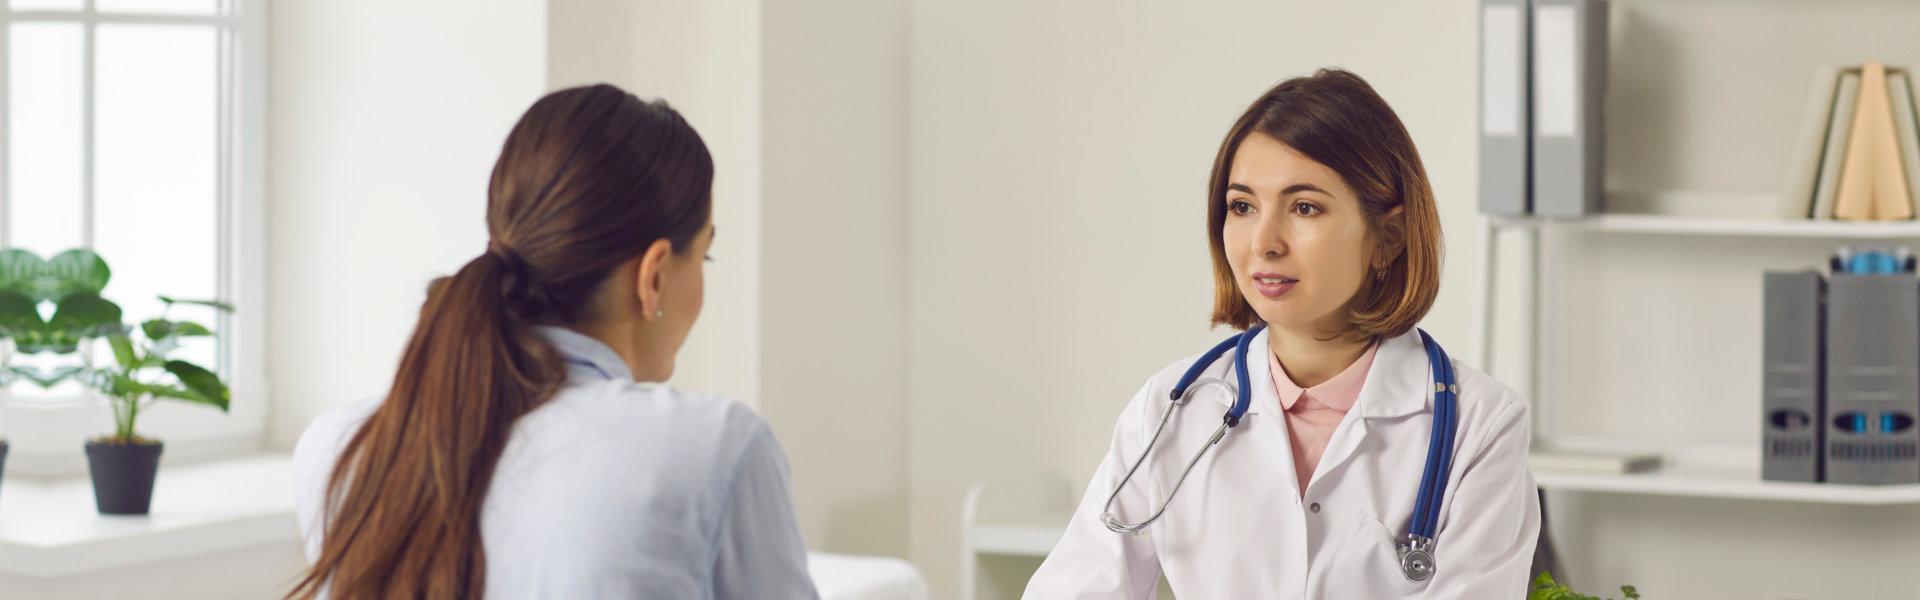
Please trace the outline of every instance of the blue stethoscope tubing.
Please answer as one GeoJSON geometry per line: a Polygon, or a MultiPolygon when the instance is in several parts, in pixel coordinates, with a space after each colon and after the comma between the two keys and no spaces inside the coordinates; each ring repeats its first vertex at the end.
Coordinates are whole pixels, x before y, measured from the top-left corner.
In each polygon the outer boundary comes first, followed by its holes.
{"type": "MultiPolygon", "coordinates": [[[[1121,534],[1141,531],[1163,514],[1189,473],[1210,448],[1218,443],[1229,429],[1237,427],[1250,407],[1251,392],[1246,365],[1249,344],[1265,327],[1256,326],[1217,344],[1199,357],[1184,373],[1170,392],[1170,403],[1143,451],[1109,497],[1101,518],[1108,529],[1121,534]],[[1235,402],[1223,416],[1221,425],[1188,464],[1159,508],[1143,522],[1131,524],[1121,522],[1110,510],[1120,492],[1150,454],[1174,409],[1190,398],[1190,391],[1206,385],[1227,385],[1224,381],[1213,379],[1204,380],[1199,376],[1229,350],[1235,351],[1233,368],[1237,385],[1235,402]]],[[[1418,330],[1429,361],[1433,378],[1434,410],[1427,455],[1406,542],[1397,546],[1403,573],[1410,580],[1423,581],[1431,577],[1434,568],[1433,547],[1451,465],[1458,422],[1458,389],[1451,361],[1443,349],[1423,330],[1418,330]]]]}

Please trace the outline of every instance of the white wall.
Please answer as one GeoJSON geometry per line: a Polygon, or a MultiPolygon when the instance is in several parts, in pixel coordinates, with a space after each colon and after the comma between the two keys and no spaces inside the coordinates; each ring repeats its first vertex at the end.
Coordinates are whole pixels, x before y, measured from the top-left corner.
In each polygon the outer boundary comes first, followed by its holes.
{"type": "Polygon", "coordinates": [[[761,137],[760,5],[754,0],[679,2],[664,0],[549,0],[547,87],[551,89],[610,82],[647,99],[664,98],[701,134],[715,161],[714,219],[718,232],[711,254],[717,261],[707,266],[705,306],[679,358],[671,381],[682,389],[725,396],[758,408],[760,400],[759,333],[761,137]]]}
{"type": "MultiPolygon", "coordinates": [[[[1212,291],[1204,219],[1206,178],[1217,144],[1246,104],[1279,80],[1334,64],[1365,76],[1396,110],[1419,146],[1439,201],[1449,250],[1441,298],[1423,325],[1458,356],[1471,357],[1469,306],[1475,286],[1475,30],[1475,2],[1268,2],[1190,3],[1026,2],[983,0],[974,2],[915,2],[912,9],[910,333],[912,556],[944,596],[956,593],[959,500],[969,483],[1026,470],[1052,470],[1082,486],[1106,448],[1117,412],[1149,374],[1230,334],[1206,328],[1212,291]]],[[[1035,562],[1009,560],[990,562],[982,597],[1013,597],[1035,562]]]]}
{"type": "Polygon", "coordinates": [[[902,0],[833,0],[802,3],[770,1],[763,5],[762,204],[762,409],[788,454],[802,530],[813,547],[838,553],[907,555],[907,178],[907,5],[902,0]]]}
{"type": "Polygon", "coordinates": [[[705,138],[717,162],[715,263],[708,266],[707,306],[680,358],[674,382],[683,389],[732,397],[757,408],[773,428],[789,457],[800,525],[810,547],[837,553],[906,555],[905,222],[906,5],[896,0],[849,0],[801,4],[744,0],[692,3],[649,0],[555,0],[549,3],[549,84],[553,87],[608,81],[645,97],[662,97],[681,111],[705,138]]]}
{"type": "Polygon", "coordinates": [[[271,128],[269,215],[269,369],[274,407],[268,444],[289,449],[312,417],[326,408],[386,392],[401,351],[414,326],[428,280],[452,272],[485,249],[484,210],[489,173],[508,129],[545,88],[545,2],[534,0],[449,1],[297,0],[274,3],[271,19],[271,128]]]}

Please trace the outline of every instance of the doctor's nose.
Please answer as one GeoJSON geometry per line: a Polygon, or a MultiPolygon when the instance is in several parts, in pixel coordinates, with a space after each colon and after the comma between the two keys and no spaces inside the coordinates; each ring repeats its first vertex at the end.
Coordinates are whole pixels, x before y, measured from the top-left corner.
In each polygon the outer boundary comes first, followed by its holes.
{"type": "Polygon", "coordinates": [[[1254,229],[1251,242],[1256,253],[1264,256],[1275,257],[1287,255],[1289,249],[1286,239],[1285,225],[1278,219],[1262,219],[1254,229]]]}

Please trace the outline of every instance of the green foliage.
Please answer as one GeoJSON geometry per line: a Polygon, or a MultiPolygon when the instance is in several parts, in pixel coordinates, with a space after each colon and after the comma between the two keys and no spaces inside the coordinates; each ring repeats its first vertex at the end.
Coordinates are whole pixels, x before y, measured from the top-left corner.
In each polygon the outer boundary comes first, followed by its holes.
{"type": "Polygon", "coordinates": [[[24,249],[0,250],[0,338],[12,339],[16,351],[29,354],[47,352],[62,354],[75,353],[81,340],[109,335],[123,329],[119,307],[99,296],[112,274],[104,260],[90,250],[80,249],[68,250],[47,261],[24,249]],[[51,318],[42,318],[41,306],[51,304],[54,308],[51,318]]]}
{"type": "MultiPolygon", "coordinates": [[[[1556,584],[1550,573],[1543,572],[1533,583],[1526,600],[1607,600],[1600,597],[1581,594],[1570,589],[1563,585],[1556,584]]],[[[1637,600],[1641,597],[1633,586],[1625,585],[1620,587],[1623,594],[1622,600],[1637,600]]]]}
{"type": "Polygon", "coordinates": [[[134,440],[134,425],[139,412],[161,397],[212,406],[226,412],[230,400],[228,387],[215,373],[189,362],[166,358],[182,338],[211,336],[213,332],[199,322],[169,320],[165,313],[177,304],[204,306],[229,313],[232,305],[212,300],[182,300],[160,296],[167,309],[161,316],[141,322],[137,329],[124,323],[121,308],[101,295],[112,275],[106,261],[88,249],[73,249],[46,260],[22,249],[0,250],[0,340],[11,340],[17,353],[31,354],[46,353],[79,356],[81,364],[46,369],[26,366],[0,365],[0,386],[23,380],[46,388],[72,378],[108,398],[115,414],[115,439],[134,440]],[[77,351],[88,340],[105,340],[115,359],[111,365],[95,366],[77,351]],[[48,304],[52,316],[42,318],[48,304]]]}

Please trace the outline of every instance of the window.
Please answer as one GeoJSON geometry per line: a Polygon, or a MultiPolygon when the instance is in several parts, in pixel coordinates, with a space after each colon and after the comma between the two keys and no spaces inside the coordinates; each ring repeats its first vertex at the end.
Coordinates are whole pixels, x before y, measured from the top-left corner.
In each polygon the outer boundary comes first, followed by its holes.
{"type": "MultiPolygon", "coordinates": [[[[198,306],[174,306],[169,316],[201,321],[217,334],[185,343],[174,355],[218,370],[233,385],[232,415],[197,407],[155,411],[141,420],[141,430],[165,438],[169,445],[218,438],[222,447],[256,446],[264,424],[261,346],[263,279],[265,24],[263,0],[0,0],[0,167],[0,247],[19,248],[47,257],[73,247],[90,247],[106,258],[114,273],[103,295],[121,306],[129,323],[160,315],[160,296],[224,300],[240,307],[231,316],[198,306]]],[[[109,427],[75,382],[44,389],[23,381],[6,389],[0,407],[0,434],[11,438],[26,467],[58,450],[78,457],[82,440],[109,427]]],[[[13,357],[17,363],[72,361],[71,357],[30,355],[13,357]]],[[[102,348],[83,348],[81,352],[110,357],[102,348]]]]}

